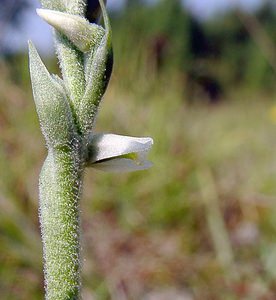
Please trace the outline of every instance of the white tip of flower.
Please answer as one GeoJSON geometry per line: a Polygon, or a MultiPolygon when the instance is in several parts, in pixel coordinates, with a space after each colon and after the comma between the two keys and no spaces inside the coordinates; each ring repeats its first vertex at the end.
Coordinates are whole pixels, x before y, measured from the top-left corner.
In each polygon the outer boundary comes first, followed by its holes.
{"type": "Polygon", "coordinates": [[[124,172],[142,170],[147,169],[152,166],[152,163],[146,160],[147,153],[151,148],[153,144],[152,138],[147,137],[141,138],[133,137],[111,134],[98,134],[92,136],[89,145],[89,165],[95,168],[105,171],[120,172],[124,172]]]}
{"type": "Polygon", "coordinates": [[[90,50],[91,46],[95,44],[97,40],[101,39],[104,34],[104,29],[100,26],[95,24],[91,24],[84,18],[77,15],[70,14],[48,9],[37,9],[37,14],[50,25],[68,37],[71,42],[84,53],[90,50]]]}

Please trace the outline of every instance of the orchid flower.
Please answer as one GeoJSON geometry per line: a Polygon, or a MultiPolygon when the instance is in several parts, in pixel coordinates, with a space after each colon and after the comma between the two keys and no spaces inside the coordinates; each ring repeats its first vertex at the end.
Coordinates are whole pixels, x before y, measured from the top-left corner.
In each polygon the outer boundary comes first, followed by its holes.
{"type": "MultiPolygon", "coordinates": [[[[143,170],[149,168],[151,164],[146,158],[148,152],[153,144],[153,140],[148,137],[141,138],[124,136],[112,134],[94,134],[94,125],[99,106],[108,84],[112,70],[113,56],[111,40],[111,29],[103,0],[99,0],[104,22],[104,27],[94,23],[90,23],[85,17],[86,0],[41,0],[43,8],[37,10],[38,15],[54,28],[54,34],[56,50],[62,73],[62,77],[50,74],[40,58],[33,44],[29,42],[30,71],[35,104],[42,132],[45,138],[48,150],[48,154],[41,171],[39,182],[39,213],[43,246],[46,300],[80,299],[81,274],[80,233],[80,216],[79,205],[85,167],[91,167],[106,171],[119,172],[143,170]]],[[[92,14],[94,20],[99,18],[97,6],[92,14]]]]}
{"type": "Polygon", "coordinates": [[[152,138],[147,137],[141,138],[133,137],[111,134],[97,134],[91,136],[90,143],[88,147],[89,154],[89,161],[87,162],[88,166],[94,167],[94,168],[105,171],[118,172],[125,172],[142,170],[147,169],[152,166],[152,163],[146,160],[146,156],[153,144],[152,138]]]}
{"type": "Polygon", "coordinates": [[[52,10],[44,9],[37,9],[37,14],[42,18],[50,25],[61,32],[68,37],[70,41],[76,45],[82,52],[87,52],[101,39],[104,34],[104,29],[100,26],[96,24],[91,24],[84,18],[79,16],[52,10]]]}

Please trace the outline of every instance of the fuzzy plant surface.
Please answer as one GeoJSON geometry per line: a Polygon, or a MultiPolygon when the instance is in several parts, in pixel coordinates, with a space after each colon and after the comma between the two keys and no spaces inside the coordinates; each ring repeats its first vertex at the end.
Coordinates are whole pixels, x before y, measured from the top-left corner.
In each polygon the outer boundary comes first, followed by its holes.
{"type": "Polygon", "coordinates": [[[99,106],[111,76],[113,59],[110,25],[104,2],[100,0],[98,5],[94,5],[93,11],[88,11],[89,4],[83,0],[41,0],[42,8],[37,10],[38,15],[53,27],[55,46],[63,78],[49,73],[38,54],[33,44],[29,41],[29,52],[30,70],[34,100],[42,132],[45,138],[48,154],[41,171],[39,182],[39,215],[43,247],[46,299],[50,300],[81,299],[81,277],[80,212],[79,207],[82,188],[84,169],[89,166],[105,171],[117,172],[142,170],[150,167],[151,163],[146,160],[146,155],[153,143],[152,139],[148,137],[142,138],[130,137],[113,134],[94,133],[93,129],[99,106]],[[95,23],[99,18],[100,14],[99,5],[102,12],[104,27],[95,23]]]}

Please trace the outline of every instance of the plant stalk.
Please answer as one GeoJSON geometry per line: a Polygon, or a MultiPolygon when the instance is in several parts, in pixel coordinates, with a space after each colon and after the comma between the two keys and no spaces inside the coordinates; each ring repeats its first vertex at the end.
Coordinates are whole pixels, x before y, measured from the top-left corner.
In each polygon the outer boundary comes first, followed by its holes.
{"type": "Polygon", "coordinates": [[[80,230],[79,203],[82,187],[83,169],[81,160],[78,151],[73,151],[69,148],[49,152],[42,169],[40,176],[40,220],[43,244],[44,266],[45,277],[46,299],[51,300],[80,299],[80,270],[81,266],[80,249],[80,230]]]}

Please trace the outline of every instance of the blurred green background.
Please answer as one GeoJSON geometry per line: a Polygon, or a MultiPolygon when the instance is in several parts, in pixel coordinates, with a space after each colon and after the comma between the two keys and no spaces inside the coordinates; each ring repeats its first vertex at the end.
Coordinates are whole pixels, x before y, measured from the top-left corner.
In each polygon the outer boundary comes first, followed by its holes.
{"type": "MultiPolygon", "coordinates": [[[[147,4],[142,1],[130,0],[120,9],[111,11],[115,59],[114,72],[99,114],[96,130],[126,135],[153,136],[155,143],[150,158],[155,166],[148,171],[126,174],[108,174],[90,169],[86,172],[83,197],[81,204],[83,235],[83,300],[119,300],[132,299],[157,300],[276,299],[276,87],[275,82],[276,60],[276,18],[275,1],[265,1],[255,10],[250,11],[236,7],[206,18],[194,15],[177,0],[162,0],[147,4]]],[[[26,53],[13,47],[11,32],[19,33],[28,4],[27,0],[8,1],[1,0],[0,25],[0,254],[0,299],[43,299],[42,253],[38,219],[38,177],[46,152],[32,98],[26,53]]],[[[59,73],[55,57],[48,54],[43,59],[51,72],[59,73]]],[[[203,14],[211,2],[206,0],[202,6],[203,14]]]]}

